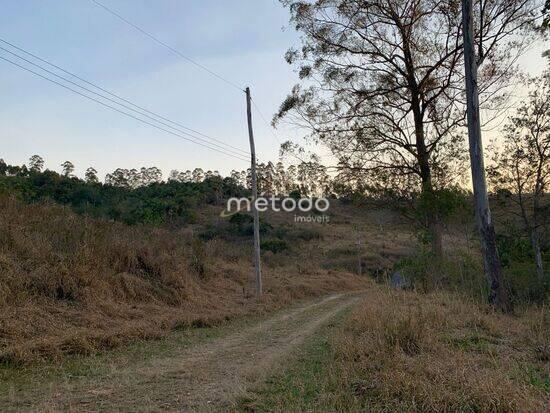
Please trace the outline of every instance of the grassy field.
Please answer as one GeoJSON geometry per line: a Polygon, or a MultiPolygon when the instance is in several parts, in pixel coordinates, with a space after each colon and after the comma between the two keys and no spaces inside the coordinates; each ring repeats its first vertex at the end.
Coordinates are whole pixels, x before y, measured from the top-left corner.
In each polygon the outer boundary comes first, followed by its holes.
{"type": "MultiPolygon", "coordinates": [[[[271,228],[262,238],[267,241],[276,239],[288,246],[283,252],[263,252],[265,293],[260,302],[254,298],[250,236],[241,234],[242,228],[221,219],[217,207],[205,208],[201,213],[202,224],[176,228],[141,225],[129,226],[123,223],[91,218],[73,213],[69,208],[47,203],[26,204],[13,198],[1,197],[0,203],[0,360],[12,363],[25,363],[46,359],[59,359],[68,354],[89,354],[139,339],[158,338],[175,329],[190,326],[214,325],[227,319],[252,312],[265,312],[285,306],[296,300],[335,292],[363,289],[368,280],[355,274],[360,251],[356,250],[355,235],[361,228],[352,231],[344,210],[337,212],[330,227],[319,224],[294,224],[290,215],[263,217],[271,228]]],[[[391,249],[405,248],[380,238],[389,246],[370,258],[373,266],[389,265],[391,249]]]]}
{"type": "Polygon", "coordinates": [[[550,318],[545,308],[530,308],[512,316],[494,313],[490,308],[473,303],[463,297],[446,293],[438,293],[423,295],[412,292],[398,292],[375,286],[356,308],[339,323],[328,326],[310,342],[307,350],[300,353],[292,366],[255,390],[255,395],[241,402],[240,411],[273,412],[309,411],[330,412],[338,411],[355,412],[365,411],[382,412],[405,411],[436,412],[446,411],[461,412],[541,412],[550,409],[550,318]]]}
{"type": "MultiPolygon", "coordinates": [[[[445,235],[453,249],[447,248],[444,260],[436,262],[424,253],[416,230],[395,213],[376,207],[333,202],[329,224],[296,223],[293,214],[267,212],[262,216],[263,268],[265,293],[261,300],[254,299],[249,216],[222,219],[218,205],[208,205],[197,212],[197,223],[183,226],[130,224],[78,215],[66,207],[46,202],[28,204],[11,197],[0,197],[0,347],[2,395],[6,407],[50,406],[53,411],[83,407],[148,406],[182,408],[212,401],[220,408],[244,411],[461,411],[481,412],[544,411],[550,409],[550,318],[544,305],[529,301],[519,302],[513,315],[498,314],[485,304],[485,285],[471,221],[449,224],[445,235]],[[363,291],[364,298],[339,307],[337,301],[302,312],[292,310],[297,303],[340,292],[363,291]],[[190,363],[216,383],[225,382],[227,392],[209,391],[198,385],[202,376],[188,376],[188,367],[172,368],[190,363]],[[413,291],[396,291],[387,287],[388,277],[397,269],[414,283],[413,291]],[[251,345],[268,360],[257,376],[258,364],[249,358],[251,345]],[[145,392],[141,378],[147,376],[158,387],[158,395],[145,392]],[[183,387],[200,389],[182,399],[172,389],[183,387]],[[67,385],[77,393],[65,398],[67,385]],[[197,357],[210,348],[210,358],[197,357]]],[[[535,284],[526,297],[537,297],[535,284]]],[[[516,283],[524,280],[512,274],[516,283]]]]}

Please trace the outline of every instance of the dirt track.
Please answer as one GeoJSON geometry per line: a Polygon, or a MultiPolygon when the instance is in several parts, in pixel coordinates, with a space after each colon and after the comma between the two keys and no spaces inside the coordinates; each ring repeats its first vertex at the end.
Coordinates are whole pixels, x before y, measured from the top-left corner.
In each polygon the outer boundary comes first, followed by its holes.
{"type": "Polygon", "coordinates": [[[230,330],[226,334],[179,349],[167,355],[156,356],[143,360],[130,360],[122,366],[118,366],[101,374],[79,380],[56,380],[11,396],[11,406],[2,405],[2,410],[25,411],[231,411],[237,398],[246,394],[247,389],[259,383],[286,363],[291,352],[297,350],[304,340],[313,334],[325,323],[357,301],[357,297],[334,295],[329,297],[278,313],[266,319],[230,330]]]}

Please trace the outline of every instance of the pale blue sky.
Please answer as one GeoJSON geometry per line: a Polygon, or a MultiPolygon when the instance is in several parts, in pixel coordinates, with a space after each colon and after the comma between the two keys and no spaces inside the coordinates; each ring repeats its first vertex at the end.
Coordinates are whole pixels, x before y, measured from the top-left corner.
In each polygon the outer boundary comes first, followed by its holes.
{"type": "MultiPolygon", "coordinates": [[[[220,138],[235,146],[248,149],[244,94],[179,58],[87,0],[1,0],[0,37],[156,112],[206,134],[220,138]]],[[[135,168],[156,165],[166,174],[172,169],[184,170],[199,167],[227,173],[232,169],[245,169],[248,163],[209,150],[156,130],[120,115],[10,65],[0,60],[0,157],[13,164],[24,164],[33,153],[43,155],[48,168],[58,170],[63,161],[72,160],[80,177],[88,166],[94,166],[102,176],[118,167],[135,168]]],[[[282,58],[288,47],[299,44],[297,34],[288,27],[288,11],[276,0],[99,0],[103,3],[188,56],[243,87],[249,85],[255,100],[269,120],[298,77],[282,58]]],[[[258,156],[263,160],[277,158],[278,142],[260,118],[254,114],[258,156]]],[[[540,57],[541,47],[536,47],[525,55],[522,65],[525,70],[538,74],[546,64],[540,57]]],[[[300,132],[282,128],[277,133],[280,138],[298,140],[300,132]]],[[[10,56],[1,50],[0,56],[10,56]]]]}
{"type": "MultiPolygon", "coordinates": [[[[248,149],[244,94],[172,54],[87,0],[1,0],[0,37],[156,112],[206,134],[223,139],[235,146],[248,149]]],[[[75,163],[78,176],[91,164],[103,175],[117,167],[159,166],[166,174],[172,169],[217,169],[226,174],[231,168],[244,169],[247,163],[206,149],[136,122],[12,66],[0,60],[0,133],[1,157],[10,163],[22,164],[34,153],[44,156],[47,168],[59,170],[59,163],[68,159],[75,163]]],[[[100,0],[105,4],[188,56],[240,85],[250,85],[255,100],[268,120],[298,78],[283,58],[286,49],[297,42],[297,34],[288,27],[288,12],[275,0],[243,0],[233,1],[199,0],[100,0]]],[[[254,115],[258,155],[264,159],[277,159],[278,143],[262,120],[254,115]]],[[[277,133],[281,139],[292,137],[286,130],[277,133]]],[[[4,51],[0,55],[10,57],[4,51]]]]}

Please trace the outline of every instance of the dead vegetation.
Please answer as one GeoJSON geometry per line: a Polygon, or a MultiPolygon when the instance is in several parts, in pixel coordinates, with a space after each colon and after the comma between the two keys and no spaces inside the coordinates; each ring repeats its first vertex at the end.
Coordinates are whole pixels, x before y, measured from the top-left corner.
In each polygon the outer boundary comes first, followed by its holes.
{"type": "Polygon", "coordinates": [[[266,258],[265,295],[259,303],[251,296],[252,284],[248,244],[231,243],[217,238],[205,241],[196,235],[200,228],[169,229],[141,225],[129,226],[116,222],[93,219],[75,214],[67,208],[52,204],[25,204],[13,198],[2,197],[0,204],[0,359],[9,362],[27,362],[43,358],[54,358],[73,353],[89,354],[104,348],[110,348],[135,339],[159,337],[176,328],[209,325],[252,311],[265,311],[285,305],[294,300],[339,291],[364,288],[365,280],[346,272],[324,270],[314,265],[299,265],[301,250],[294,252],[290,260],[277,261],[275,254],[266,258]]]}
{"type": "Polygon", "coordinates": [[[245,399],[240,402],[239,411],[270,412],[309,411],[326,412],[542,412],[550,409],[549,380],[550,319],[545,308],[532,306],[514,315],[497,313],[487,305],[476,304],[466,297],[450,292],[419,293],[412,291],[397,291],[374,284],[363,296],[359,304],[338,323],[326,326],[325,330],[309,343],[306,351],[301,351],[285,371],[272,377],[266,384],[259,386],[245,399]]]}
{"type": "Polygon", "coordinates": [[[409,292],[396,292],[377,287],[350,315],[344,327],[331,344],[335,361],[332,378],[338,385],[333,403],[345,403],[358,409],[367,406],[373,411],[417,411],[430,412],[451,411],[500,412],[525,411],[534,412],[547,411],[550,406],[548,352],[550,341],[550,318],[544,308],[531,308],[516,316],[502,315],[457,296],[442,292],[425,295],[409,292]]]}
{"type": "MultiPolygon", "coordinates": [[[[544,308],[533,305],[512,315],[501,315],[465,296],[416,286],[420,292],[391,290],[370,283],[368,275],[383,281],[401,259],[410,256],[416,241],[410,231],[390,213],[336,204],[331,207],[331,225],[296,225],[291,215],[267,213],[261,220],[271,228],[265,237],[274,246],[286,244],[287,248],[263,252],[266,296],[260,301],[254,300],[248,238],[231,234],[242,230],[216,218],[217,208],[201,210],[201,220],[210,226],[197,224],[181,228],[134,226],[82,216],[56,204],[26,204],[8,197],[0,198],[0,358],[7,363],[26,363],[46,358],[58,359],[68,354],[89,354],[139,339],[164,337],[174,329],[213,325],[245,313],[268,311],[288,304],[294,300],[336,292],[368,289],[367,295],[328,342],[328,350],[314,366],[315,372],[292,381],[294,387],[308,390],[308,398],[293,390],[286,393],[283,385],[267,411],[287,411],[292,406],[329,411],[471,411],[483,412],[543,411],[549,407],[550,320],[544,308]],[[360,269],[363,277],[352,274],[360,269]]],[[[442,267],[449,276],[465,281],[464,268],[457,274],[442,267]]],[[[260,412],[263,401],[256,399],[252,405],[260,412]]],[[[479,273],[473,265],[472,280],[479,273]]]]}
{"type": "Polygon", "coordinates": [[[356,294],[334,294],[321,298],[311,299],[259,317],[243,317],[218,327],[175,332],[160,340],[143,341],[98,355],[87,357],[68,357],[58,363],[43,363],[23,369],[0,369],[0,410],[4,412],[114,411],[143,412],[161,411],[222,412],[234,411],[235,401],[246,396],[248,389],[254,387],[285,366],[293,352],[302,348],[305,341],[316,334],[322,326],[338,317],[356,303],[360,297],[356,294]]]}

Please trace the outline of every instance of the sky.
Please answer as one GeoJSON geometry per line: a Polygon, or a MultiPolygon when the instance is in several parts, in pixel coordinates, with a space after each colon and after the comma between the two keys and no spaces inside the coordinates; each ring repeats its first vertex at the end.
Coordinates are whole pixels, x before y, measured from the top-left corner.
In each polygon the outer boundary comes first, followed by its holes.
{"type": "MultiPolygon", "coordinates": [[[[133,102],[186,126],[248,151],[245,94],[182,59],[122,22],[88,0],[2,0],[0,19],[0,37],[133,102]]],[[[130,168],[156,165],[167,175],[171,169],[185,170],[199,167],[227,173],[232,169],[246,169],[249,163],[213,151],[155,129],[108,109],[0,60],[0,157],[10,164],[24,164],[32,154],[42,155],[48,169],[59,170],[62,162],[69,159],[76,165],[75,173],[81,177],[88,166],[96,168],[101,176],[119,167],[130,168]]],[[[268,122],[298,77],[283,58],[285,51],[298,41],[298,34],[288,27],[288,11],[277,0],[242,0],[234,1],[204,0],[168,0],[156,1],[134,0],[100,0],[104,4],[182,53],[238,85],[250,86],[252,96],[268,122]]],[[[280,141],[298,137],[283,129],[274,133],[255,111],[253,115],[257,152],[259,159],[276,160],[280,141]]],[[[0,56],[16,59],[0,49],[0,56]]]]}
{"type": "MultiPolygon", "coordinates": [[[[89,0],[0,0],[2,5],[0,16],[0,37],[133,102],[179,123],[248,151],[245,96],[240,91],[182,59],[122,22],[89,0]]],[[[0,60],[0,158],[11,164],[26,164],[30,155],[39,154],[45,159],[47,168],[59,171],[61,162],[69,160],[75,164],[75,173],[81,177],[87,167],[93,166],[101,177],[119,167],[134,168],[157,166],[167,175],[171,169],[184,170],[200,167],[228,174],[232,168],[240,170],[248,168],[248,162],[215,152],[138,122],[88,100],[0,60]]],[[[250,86],[253,98],[268,122],[299,77],[284,60],[284,53],[291,46],[299,45],[299,35],[288,25],[289,12],[276,0],[99,0],[104,4],[190,58],[238,85],[250,86]]],[[[300,141],[300,131],[282,126],[274,133],[255,111],[253,117],[257,151],[260,161],[277,159],[280,140],[300,141]]],[[[540,73],[545,65],[539,44],[526,53],[521,68],[535,74],[540,73]]],[[[0,56],[16,60],[7,53],[0,49],[0,56]]]]}

